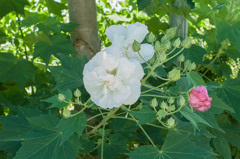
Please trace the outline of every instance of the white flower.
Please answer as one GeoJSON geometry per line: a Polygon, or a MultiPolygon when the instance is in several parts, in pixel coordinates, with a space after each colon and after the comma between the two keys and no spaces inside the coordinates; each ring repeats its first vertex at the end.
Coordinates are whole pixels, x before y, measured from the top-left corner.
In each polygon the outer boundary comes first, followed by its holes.
{"type": "Polygon", "coordinates": [[[84,85],[91,97],[91,100],[99,106],[106,108],[120,107],[123,104],[129,105],[127,104],[134,104],[138,99],[140,95],[141,90],[141,83],[140,81],[144,75],[143,69],[141,65],[137,62],[132,62],[127,59],[128,58],[115,56],[113,54],[109,54],[109,50],[114,51],[114,54],[118,55],[122,53],[119,48],[112,48],[98,53],[85,65],[83,73],[84,77],[83,76],[84,85]]]}
{"type": "Polygon", "coordinates": [[[145,37],[148,33],[149,32],[146,25],[142,24],[137,22],[138,23],[128,25],[128,26],[126,29],[124,26],[120,25],[113,25],[106,29],[106,34],[109,39],[112,43],[113,44],[109,47],[116,47],[121,48],[122,53],[121,54],[121,55],[126,57],[131,60],[136,60],[141,63],[144,63],[144,60],[147,61],[153,57],[154,53],[154,49],[152,45],[148,44],[142,44],[141,47],[140,53],[143,58],[143,59],[140,57],[138,53],[133,51],[132,46],[132,45],[135,39],[137,41],[140,43],[144,40],[145,37]]]}

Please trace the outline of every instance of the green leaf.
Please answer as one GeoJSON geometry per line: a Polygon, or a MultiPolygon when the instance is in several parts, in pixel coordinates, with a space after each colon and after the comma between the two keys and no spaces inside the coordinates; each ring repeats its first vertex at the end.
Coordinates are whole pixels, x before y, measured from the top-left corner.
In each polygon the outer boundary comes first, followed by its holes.
{"type": "Polygon", "coordinates": [[[139,120],[138,123],[141,124],[149,123],[153,122],[156,118],[156,113],[147,106],[146,105],[144,106],[138,111],[129,111],[130,115],[131,114],[139,120]]]}
{"type": "Polygon", "coordinates": [[[216,94],[221,100],[232,108],[234,109],[235,113],[231,112],[229,112],[233,117],[239,121],[240,121],[240,115],[239,117],[240,111],[239,103],[240,99],[240,80],[234,79],[230,79],[223,82],[223,83],[218,86],[218,88],[211,90],[216,93],[216,94]]]}
{"type": "Polygon", "coordinates": [[[225,159],[232,159],[231,150],[229,145],[227,141],[223,138],[214,138],[213,141],[213,143],[216,149],[221,156],[225,159]]]}
{"type": "Polygon", "coordinates": [[[21,27],[29,27],[38,23],[40,20],[37,14],[33,14],[35,15],[29,16],[21,22],[21,27]]]}
{"type": "Polygon", "coordinates": [[[58,120],[55,115],[51,114],[46,114],[48,115],[43,115],[35,117],[29,118],[28,119],[29,122],[31,126],[32,126],[34,130],[30,132],[22,143],[21,147],[18,151],[14,159],[41,159],[45,158],[50,159],[67,159],[76,158],[78,152],[78,148],[77,139],[73,137],[71,138],[62,145],[60,145],[61,139],[61,131],[55,127],[57,126],[58,120]]]}
{"type": "Polygon", "coordinates": [[[229,23],[225,21],[222,21],[218,23],[216,27],[217,29],[217,38],[219,43],[220,43],[225,40],[228,39],[229,39],[232,44],[233,42],[233,44],[240,52],[240,47],[239,43],[240,39],[240,21],[236,22],[232,24],[229,24],[229,23]]]}
{"type": "Polygon", "coordinates": [[[176,131],[171,131],[167,136],[165,141],[163,145],[162,146],[161,151],[156,148],[152,146],[142,146],[127,154],[130,158],[131,159],[194,159],[203,159],[209,156],[215,155],[215,154],[207,150],[196,145],[191,141],[189,140],[187,136],[176,131]]]}
{"type": "Polygon", "coordinates": [[[0,3],[0,19],[4,16],[13,11],[16,11],[17,13],[24,14],[24,9],[25,5],[29,5],[28,1],[26,0],[1,0],[0,3]]]}
{"type": "Polygon", "coordinates": [[[61,60],[62,66],[50,67],[50,69],[57,83],[56,87],[54,88],[60,90],[73,89],[77,88],[83,85],[83,74],[82,76],[83,69],[87,61],[87,59],[88,58],[84,57],[81,59],[69,57],[64,55],[60,55],[59,58],[61,60]]]}
{"type": "Polygon", "coordinates": [[[226,3],[221,3],[216,6],[211,10],[215,11],[221,9],[221,8],[226,6],[227,5],[227,1],[226,3]]]}
{"type": "Polygon", "coordinates": [[[49,12],[53,13],[59,16],[61,16],[61,12],[63,9],[67,9],[68,8],[64,5],[66,4],[59,3],[53,0],[46,0],[46,4],[48,8],[49,12]]]}
{"type": "Polygon", "coordinates": [[[58,26],[60,23],[57,19],[57,17],[47,17],[44,21],[43,23],[40,23],[36,26],[38,26],[40,31],[43,31],[44,34],[48,36],[51,31],[55,33],[59,34],[61,33],[58,27],[58,26]]]}
{"type": "Polygon", "coordinates": [[[195,86],[197,86],[201,85],[206,86],[206,84],[202,77],[196,72],[189,72],[191,73],[187,73],[187,79],[190,81],[188,82],[192,82],[195,86]]]}
{"type": "Polygon", "coordinates": [[[71,40],[65,38],[64,36],[56,35],[49,40],[51,41],[40,41],[35,44],[34,51],[34,58],[38,57],[42,58],[45,63],[48,64],[49,64],[50,58],[52,54],[57,57],[59,53],[62,53],[66,55],[71,54],[77,54],[77,52],[76,50],[73,46],[73,44],[71,40]]]}
{"type": "MultiPolygon", "coordinates": [[[[126,152],[127,146],[127,142],[128,140],[121,135],[119,134],[115,134],[111,136],[110,135],[109,142],[110,143],[104,143],[103,146],[103,158],[106,159],[115,159],[117,155],[117,154],[126,152]]],[[[98,150],[98,155],[100,159],[101,156],[101,145],[98,150]]]]}
{"type": "Polygon", "coordinates": [[[180,92],[187,92],[194,87],[194,85],[191,81],[190,83],[189,80],[185,77],[181,77],[180,80],[177,81],[175,86],[169,88],[169,90],[165,90],[171,92],[169,93],[178,94],[180,92]]]}
{"type": "Polygon", "coordinates": [[[138,8],[140,12],[142,10],[151,4],[151,0],[137,0],[138,8]]]}
{"type": "Polygon", "coordinates": [[[33,64],[30,62],[26,60],[22,59],[17,59],[16,57],[9,53],[0,53],[0,82],[12,81],[16,82],[19,86],[23,88],[29,80],[33,81],[35,77],[35,73],[33,64]]]}
{"type": "Polygon", "coordinates": [[[180,112],[185,118],[189,120],[196,129],[200,129],[198,127],[198,123],[201,123],[206,125],[212,127],[206,120],[197,114],[192,110],[191,110],[189,105],[185,106],[180,110],[180,112]]]}
{"type": "Polygon", "coordinates": [[[203,62],[203,58],[204,54],[207,54],[206,50],[203,48],[197,45],[192,45],[190,48],[186,49],[183,50],[183,53],[186,59],[188,59],[192,62],[194,62],[198,64],[202,64],[203,62]]]}
{"type": "Polygon", "coordinates": [[[65,23],[60,25],[59,28],[61,30],[65,32],[74,32],[76,27],[80,26],[79,25],[75,23],[71,22],[70,23],[66,23],[65,25],[65,23]]]}
{"type": "Polygon", "coordinates": [[[63,117],[60,121],[57,126],[57,128],[60,128],[62,132],[61,140],[61,144],[65,142],[67,140],[76,132],[78,135],[78,137],[82,134],[83,130],[84,130],[87,123],[87,119],[85,114],[82,112],[76,115],[72,116],[71,116],[67,118],[63,117]]]}
{"type": "MultiPolygon", "coordinates": [[[[59,109],[63,108],[69,105],[70,104],[59,100],[58,98],[58,94],[56,95],[55,95],[47,99],[43,100],[44,101],[53,104],[49,107],[47,108],[53,108],[55,107],[59,109]]],[[[60,91],[59,94],[61,93],[62,94],[65,96],[65,101],[66,101],[70,102],[72,98],[72,91],[68,89],[69,90],[64,91],[60,91]]]]}

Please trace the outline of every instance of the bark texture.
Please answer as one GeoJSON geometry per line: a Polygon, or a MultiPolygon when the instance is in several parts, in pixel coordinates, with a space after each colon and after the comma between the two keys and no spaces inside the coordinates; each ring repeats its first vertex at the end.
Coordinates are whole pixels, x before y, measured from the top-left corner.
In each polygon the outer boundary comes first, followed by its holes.
{"type": "MultiPolygon", "coordinates": [[[[169,16],[169,23],[170,27],[177,27],[177,35],[182,37],[185,38],[187,37],[188,33],[188,21],[183,15],[179,15],[174,13],[170,13],[169,16]]],[[[179,0],[175,0],[174,4],[176,7],[180,7],[185,6],[187,5],[185,1],[179,0]]]]}
{"type": "Polygon", "coordinates": [[[93,57],[100,49],[100,41],[98,35],[98,27],[96,15],[96,4],[95,0],[68,0],[68,4],[70,17],[70,21],[71,21],[76,23],[80,25],[76,28],[76,32],[71,33],[71,39],[73,40],[75,48],[76,48],[79,53],[79,57],[82,57],[85,53],[89,59],[93,57]]]}

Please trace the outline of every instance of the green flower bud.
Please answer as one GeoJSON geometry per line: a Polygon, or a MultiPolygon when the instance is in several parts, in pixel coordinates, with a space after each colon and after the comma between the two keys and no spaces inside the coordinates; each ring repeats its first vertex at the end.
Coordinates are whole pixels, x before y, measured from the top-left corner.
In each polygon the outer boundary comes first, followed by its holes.
{"type": "Polygon", "coordinates": [[[177,60],[180,62],[184,62],[185,58],[183,54],[179,55],[181,56],[178,56],[177,60]]]}
{"type": "Polygon", "coordinates": [[[161,63],[165,62],[166,58],[167,58],[167,54],[165,52],[161,52],[159,55],[159,60],[161,63]]]}
{"type": "Polygon", "coordinates": [[[167,121],[167,125],[169,129],[170,128],[174,127],[175,123],[175,118],[174,120],[171,116],[167,121]]]}
{"type": "Polygon", "coordinates": [[[168,102],[169,104],[173,104],[174,103],[174,99],[175,98],[172,97],[168,98],[168,102]]]}
{"type": "Polygon", "coordinates": [[[63,112],[63,116],[65,117],[69,117],[71,115],[71,111],[68,109],[64,109],[63,112]]]}
{"type": "Polygon", "coordinates": [[[74,92],[74,96],[78,98],[79,97],[81,96],[81,91],[78,89],[77,88],[74,92]]]}
{"type": "Polygon", "coordinates": [[[154,48],[156,52],[159,51],[161,51],[161,44],[158,40],[157,42],[156,40],[154,48]]]}
{"type": "Polygon", "coordinates": [[[60,94],[62,93],[58,94],[58,100],[60,101],[64,101],[66,97],[62,94],[60,94]]]}
{"type": "Polygon", "coordinates": [[[160,106],[162,109],[168,109],[168,106],[166,102],[164,101],[163,101],[160,106]]]}
{"type": "Polygon", "coordinates": [[[168,38],[169,40],[173,39],[176,35],[176,27],[168,29],[167,29],[165,33],[165,34],[168,38]]]}
{"type": "Polygon", "coordinates": [[[181,44],[183,48],[190,48],[192,44],[191,39],[192,41],[191,37],[187,37],[187,38],[183,40],[181,44]]]}
{"type": "Polygon", "coordinates": [[[147,37],[147,41],[151,43],[154,43],[152,42],[156,41],[156,36],[151,32],[147,37]]]}
{"type": "Polygon", "coordinates": [[[160,109],[157,113],[158,119],[160,119],[160,120],[166,116],[167,114],[167,112],[162,109],[160,109]]]}
{"type": "Polygon", "coordinates": [[[167,36],[163,36],[161,39],[161,43],[165,43],[170,41],[169,40],[167,36]]]}
{"type": "Polygon", "coordinates": [[[191,70],[195,70],[196,69],[196,65],[194,61],[191,65],[191,70]]]}
{"type": "Polygon", "coordinates": [[[158,102],[156,98],[155,98],[150,102],[150,106],[154,108],[158,106],[158,102]]]}
{"type": "Polygon", "coordinates": [[[138,52],[141,50],[141,45],[138,41],[134,40],[134,42],[132,46],[133,50],[133,51],[138,52]]]}
{"type": "Polygon", "coordinates": [[[184,106],[185,104],[185,98],[184,97],[180,95],[179,100],[178,98],[178,103],[180,106],[184,106]]]}
{"type": "Polygon", "coordinates": [[[186,60],[184,63],[184,67],[186,70],[190,70],[191,68],[191,61],[190,60],[186,60]]]}
{"type": "Polygon", "coordinates": [[[181,70],[177,70],[175,67],[173,70],[168,73],[168,78],[172,81],[176,81],[180,79],[180,74],[181,76],[180,71],[181,70]]]}
{"type": "Polygon", "coordinates": [[[162,44],[164,48],[169,49],[172,47],[171,42],[169,41],[167,41],[162,44]]]}
{"type": "Polygon", "coordinates": [[[174,111],[176,109],[175,105],[170,105],[169,108],[170,111],[174,111]]]}
{"type": "Polygon", "coordinates": [[[178,38],[173,42],[173,46],[177,48],[179,48],[181,44],[181,42],[180,38],[178,38]]]}

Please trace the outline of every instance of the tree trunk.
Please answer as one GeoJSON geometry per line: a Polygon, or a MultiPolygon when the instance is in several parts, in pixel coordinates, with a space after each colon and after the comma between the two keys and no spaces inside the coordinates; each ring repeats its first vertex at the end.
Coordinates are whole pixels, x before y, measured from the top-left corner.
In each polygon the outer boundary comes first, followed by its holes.
{"type": "MultiPolygon", "coordinates": [[[[182,37],[185,38],[187,37],[188,33],[188,21],[183,15],[179,15],[174,13],[170,13],[169,16],[169,23],[170,27],[177,27],[177,35],[182,37]]],[[[186,2],[185,2],[181,0],[175,0],[174,5],[177,7],[182,7],[187,5],[186,2]]]]}
{"type": "Polygon", "coordinates": [[[76,23],[80,25],[76,28],[76,32],[71,33],[71,39],[73,40],[75,48],[76,48],[79,53],[79,57],[82,57],[85,53],[89,59],[93,57],[100,49],[100,41],[98,35],[98,28],[96,14],[96,4],[95,0],[68,0],[69,13],[70,17],[70,21],[71,21],[76,23]]]}

